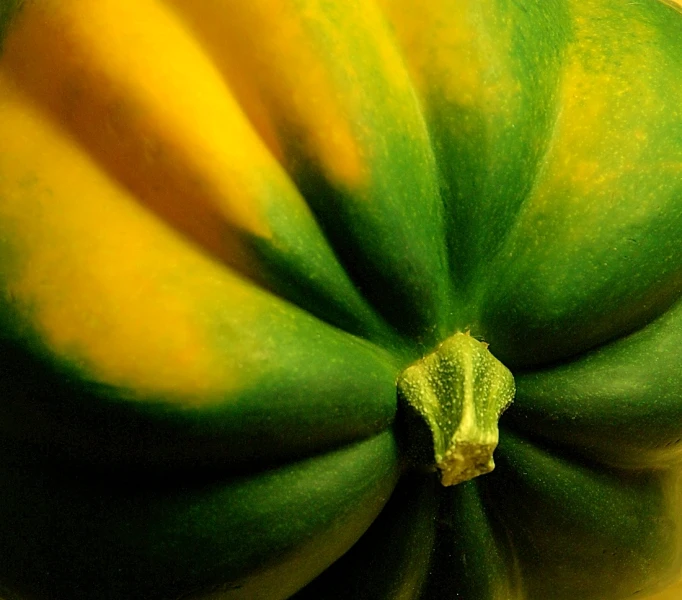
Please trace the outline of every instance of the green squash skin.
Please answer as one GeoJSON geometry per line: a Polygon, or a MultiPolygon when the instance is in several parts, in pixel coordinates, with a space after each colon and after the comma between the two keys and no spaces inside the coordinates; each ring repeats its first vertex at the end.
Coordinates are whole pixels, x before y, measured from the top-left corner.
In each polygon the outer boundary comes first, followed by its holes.
{"type": "MultiPolygon", "coordinates": [[[[80,349],[57,353],[34,324],[33,309],[5,295],[5,284],[29,267],[17,252],[12,224],[0,222],[0,593],[4,600],[216,600],[224,599],[295,600],[622,600],[655,591],[679,576],[682,566],[682,109],[682,19],[677,10],[656,1],[558,0],[539,3],[471,0],[447,5],[477,34],[468,40],[465,59],[482,66],[481,84],[466,97],[450,90],[442,72],[424,68],[414,89],[393,90],[369,30],[358,24],[342,40],[361,58],[351,76],[329,50],[328,67],[340,89],[363,90],[346,98],[350,117],[371,154],[372,183],[360,191],[331,180],[291,123],[279,123],[287,141],[285,169],[310,206],[312,217],[271,211],[272,240],[242,234],[243,245],[260,271],[240,273],[254,283],[248,297],[262,319],[244,323],[225,298],[196,306],[215,335],[210,341],[222,362],[240,364],[246,384],[210,398],[158,396],[101,379],[80,349]],[[406,452],[394,385],[401,371],[454,332],[470,330],[515,374],[517,397],[502,417],[494,472],[446,490],[406,452]]],[[[349,24],[339,7],[328,6],[317,35],[325,43],[349,24]]],[[[21,1],[0,0],[0,51],[21,1]]],[[[386,20],[399,48],[409,38],[387,9],[386,20]]],[[[405,47],[405,69],[418,69],[405,47]]],[[[443,40],[436,30],[424,46],[443,40]]]]}
{"type": "Polygon", "coordinates": [[[563,455],[552,455],[541,445],[537,446],[508,433],[501,440],[496,477],[483,483],[484,493],[512,543],[526,597],[568,597],[569,589],[574,596],[628,598],[652,589],[659,583],[655,570],[679,569],[680,483],[679,471],[620,471],[598,464],[576,461],[567,450],[563,455]],[[543,576],[547,571],[554,574],[551,579],[543,576]],[[500,497],[499,490],[505,490],[504,499],[500,497]]]}
{"type": "Polygon", "coordinates": [[[377,520],[351,551],[342,557],[322,575],[294,596],[295,600],[312,600],[316,598],[327,598],[334,600],[349,598],[386,600],[405,597],[415,597],[425,589],[432,566],[436,533],[436,517],[438,509],[437,479],[431,475],[412,473],[403,478],[377,520]],[[386,552],[386,539],[391,539],[391,552],[386,552]],[[384,577],[377,577],[376,573],[382,573],[384,577]]]}
{"type": "MultiPolygon", "coordinates": [[[[17,12],[19,11],[24,0],[5,0],[0,7],[0,43],[1,44],[5,36],[11,22],[14,18],[17,12]]],[[[0,52],[2,50],[2,46],[0,44],[0,52]]]]}
{"type": "MultiPolygon", "coordinates": [[[[242,347],[216,336],[224,361],[239,361],[243,372],[257,372],[258,380],[225,397],[212,398],[208,406],[196,406],[192,396],[156,397],[137,390],[95,382],[81,359],[71,363],[54,361],[40,338],[31,339],[17,327],[19,316],[3,322],[5,339],[0,339],[0,389],[5,417],[0,422],[0,436],[9,443],[30,445],[49,455],[51,460],[123,468],[134,465],[162,471],[229,464],[234,473],[306,457],[372,436],[390,427],[395,415],[395,358],[364,341],[317,322],[303,312],[282,304],[280,313],[270,304],[268,315],[259,320],[259,328],[241,326],[229,309],[214,314],[215,331],[239,331],[242,347]],[[259,353],[242,354],[250,337],[259,353]],[[308,338],[311,342],[301,346],[301,338],[308,338]]],[[[4,316],[17,314],[11,305],[0,304],[4,316]]]]}
{"type": "Polygon", "coordinates": [[[487,35],[500,40],[496,55],[490,58],[489,77],[505,81],[500,97],[484,98],[485,110],[463,112],[445,102],[436,80],[434,94],[425,100],[440,163],[449,186],[443,201],[451,204],[451,261],[463,305],[455,327],[468,326],[487,341],[506,365],[526,367],[560,360],[640,326],[667,308],[679,295],[681,281],[678,251],[682,243],[682,211],[678,170],[682,132],[677,70],[680,52],[679,23],[670,9],[660,5],[587,2],[581,5],[559,2],[521,11],[508,2],[470,10],[481,29],[479,54],[486,52],[487,35]],[[632,21],[648,25],[651,38],[631,46],[626,32],[632,21]],[[593,118],[588,100],[580,101],[581,94],[608,97],[603,108],[593,118]],[[671,165],[669,178],[657,170],[664,163],[671,165]],[[574,83],[568,76],[575,70],[580,74],[574,83]]]}
{"type": "Polygon", "coordinates": [[[664,315],[643,329],[607,346],[596,349],[569,363],[518,375],[514,411],[508,415],[510,424],[517,430],[558,445],[572,444],[582,455],[616,467],[631,469],[673,465],[679,461],[682,444],[679,428],[679,403],[682,380],[677,353],[682,343],[682,303],[678,303],[664,315]]]}
{"type": "Polygon", "coordinates": [[[143,600],[153,597],[171,598],[183,593],[221,589],[227,580],[228,598],[258,598],[287,597],[351,546],[375,518],[394,487],[399,473],[396,446],[390,431],[350,447],[276,469],[234,478],[217,472],[179,471],[176,477],[141,478],[133,473],[94,472],[83,469],[67,473],[19,464],[3,465],[3,515],[14,524],[2,531],[3,560],[0,577],[10,589],[27,590],[27,597],[125,597],[143,600]],[[17,535],[18,531],[41,531],[40,537],[17,535]],[[26,557],[43,573],[39,580],[26,557]],[[64,554],[70,557],[67,565],[62,562],[64,554]],[[191,557],[187,553],[188,543],[192,546],[191,557]]]}

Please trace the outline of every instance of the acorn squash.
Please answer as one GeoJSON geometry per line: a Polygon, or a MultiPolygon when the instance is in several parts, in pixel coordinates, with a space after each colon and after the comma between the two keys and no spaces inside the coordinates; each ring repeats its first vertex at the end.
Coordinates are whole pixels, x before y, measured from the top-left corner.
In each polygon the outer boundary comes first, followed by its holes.
{"type": "Polygon", "coordinates": [[[682,15],[671,5],[656,0],[429,0],[246,0],[0,0],[0,594],[7,600],[333,599],[374,600],[613,600],[645,596],[680,576],[682,557],[682,15]]]}

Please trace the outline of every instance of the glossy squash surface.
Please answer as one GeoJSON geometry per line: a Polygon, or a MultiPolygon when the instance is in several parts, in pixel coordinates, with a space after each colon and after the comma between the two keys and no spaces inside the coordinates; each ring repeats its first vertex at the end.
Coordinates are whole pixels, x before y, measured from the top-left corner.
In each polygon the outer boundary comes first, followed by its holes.
{"type": "Polygon", "coordinates": [[[334,599],[373,600],[619,600],[653,592],[680,575],[682,554],[682,17],[677,9],[655,0],[431,0],[293,0],[0,0],[0,592],[6,600],[334,599]],[[457,332],[469,332],[513,373],[517,395],[502,416],[494,472],[449,487],[409,448],[411,422],[395,391],[400,374],[457,332]]]}

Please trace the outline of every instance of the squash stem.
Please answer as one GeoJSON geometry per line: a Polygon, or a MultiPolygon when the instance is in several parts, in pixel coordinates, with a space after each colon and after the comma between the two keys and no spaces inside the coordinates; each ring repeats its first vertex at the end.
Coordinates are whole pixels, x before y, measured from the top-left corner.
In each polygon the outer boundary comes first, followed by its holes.
{"type": "Polygon", "coordinates": [[[431,433],[433,443],[435,466],[441,471],[441,481],[444,486],[451,486],[489,472],[494,469],[493,452],[499,441],[498,419],[513,399],[515,386],[511,372],[491,354],[486,343],[478,341],[467,332],[455,334],[443,342],[436,350],[405,369],[398,380],[398,393],[423,419],[431,433]]]}

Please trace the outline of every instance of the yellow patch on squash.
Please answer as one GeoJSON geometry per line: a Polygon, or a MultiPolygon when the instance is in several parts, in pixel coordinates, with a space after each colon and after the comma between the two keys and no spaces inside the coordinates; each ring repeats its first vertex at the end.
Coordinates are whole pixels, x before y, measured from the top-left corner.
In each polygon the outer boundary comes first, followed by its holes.
{"type": "Polygon", "coordinates": [[[271,187],[292,187],[285,174],[243,112],[218,69],[179,17],[164,4],[153,0],[47,0],[26,4],[5,44],[0,68],[64,129],[64,135],[72,135],[108,171],[141,200],[172,221],[202,222],[193,232],[211,231],[206,222],[219,220],[234,228],[262,237],[270,237],[265,204],[271,187]]]}
{"type": "MultiPolygon", "coordinates": [[[[620,198],[601,194],[613,180],[645,171],[648,141],[638,114],[650,115],[653,119],[661,103],[655,88],[645,85],[647,78],[635,76],[639,72],[655,73],[658,55],[651,43],[653,31],[644,24],[638,24],[637,44],[632,41],[632,21],[627,21],[628,31],[602,31],[599,24],[603,22],[602,5],[587,0],[575,9],[573,40],[568,49],[558,95],[558,112],[551,143],[546,156],[545,178],[536,191],[537,200],[555,202],[552,195],[556,189],[569,190],[570,203],[582,214],[593,213],[591,218],[597,221],[605,215],[610,205],[618,203],[620,198]],[[610,53],[603,52],[604,35],[610,38],[610,53]],[[594,203],[595,195],[600,197],[600,203],[594,203]],[[618,58],[615,65],[611,53],[618,58]]],[[[571,211],[571,207],[566,204],[565,209],[571,211]]]]}
{"type": "MultiPolygon", "coordinates": [[[[351,188],[361,186],[367,177],[363,155],[352,126],[352,119],[339,95],[339,88],[323,58],[331,50],[343,46],[343,40],[315,39],[313,31],[333,35],[339,28],[330,23],[321,3],[316,1],[290,3],[273,0],[255,0],[227,5],[219,0],[196,2],[189,0],[169,0],[183,21],[196,30],[196,34],[239,96],[243,106],[275,154],[281,155],[282,137],[302,135],[301,142],[308,154],[319,161],[325,174],[333,181],[351,188]]],[[[339,55],[335,64],[352,66],[355,62],[339,55]]],[[[341,14],[349,8],[344,4],[341,14]]]]}
{"type": "Polygon", "coordinates": [[[77,365],[87,378],[180,402],[208,402],[239,386],[244,374],[216,348],[212,323],[217,299],[235,311],[235,319],[242,322],[256,318],[247,285],[202,255],[193,246],[131,198],[130,194],[84,151],[73,138],[65,134],[0,73],[0,129],[4,136],[0,164],[1,200],[0,207],[0,236],[5,241],[6,263],[0,274],[7,279],[2,283],[29,324],[56,356],[77,365]]]}
{"type": "Polygon", "coordinates": [[[513,76],[507,49],[511,47],[511,26],[505,28],[503,24],[495,23],[493,32],[487,22],[485,4],[474,0],[455,0],[451,2],[417,3],[405,0],[379,0],[395,27],[405,55],[410,62],[411,75],[421,95],[428,97],[435,94],[450,103],[466,108],[481,110],[490,115],[508,114],[512,108],[521,85],[513,76]]]}

